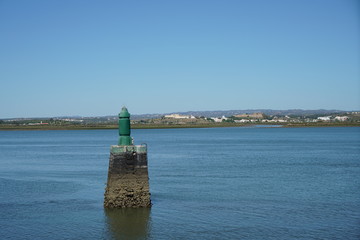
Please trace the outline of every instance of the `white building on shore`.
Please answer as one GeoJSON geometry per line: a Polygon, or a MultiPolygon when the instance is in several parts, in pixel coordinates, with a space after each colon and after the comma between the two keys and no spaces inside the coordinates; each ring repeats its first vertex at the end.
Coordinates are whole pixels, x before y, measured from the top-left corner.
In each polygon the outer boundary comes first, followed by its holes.
{"type": "Polygon", "coordinates": [[[194,119],[195,117],[191,115],[187,115],[173,114],[169,114],[171,115],[167,115],[163,116],[166,118],[181,119],[194,119]]]}
{"type": "Polygon", "coordinates": [[[333,119],[335,120],[342,121],[348,121],[349,119],[349,117],[345,116],[337,116],[333,119]]]}
{"type": "Polygon", "coordinates": [[[326,116],[324,117],[319,117],[316,119],[323,121],[330,121],[331,119],[330,120],[331,116],[326,116]]]}
{"type": "Polygon", "coordinates": [[[224,119],[224,121],[228,119],[229,118],[227,118],[224,116],[220,117],[222,118],[210,118],[215,121],[213,122],[222,122],[224,119]]]}

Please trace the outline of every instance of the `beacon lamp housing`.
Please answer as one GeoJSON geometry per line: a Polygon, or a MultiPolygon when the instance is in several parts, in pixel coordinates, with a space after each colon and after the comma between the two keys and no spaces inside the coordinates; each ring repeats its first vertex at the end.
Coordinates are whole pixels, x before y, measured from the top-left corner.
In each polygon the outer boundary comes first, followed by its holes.
{"type": "Polygon", "coordinates": [[[119,138],[118,145],[123,146],[129,145],[133,145],[133,141],[131,137],[130,136],[131,132],[130,127],[130,115],[126,107],[123,107],[121,111],[118,116],[119,118],[118,122],[119,126],[119,138]]]}

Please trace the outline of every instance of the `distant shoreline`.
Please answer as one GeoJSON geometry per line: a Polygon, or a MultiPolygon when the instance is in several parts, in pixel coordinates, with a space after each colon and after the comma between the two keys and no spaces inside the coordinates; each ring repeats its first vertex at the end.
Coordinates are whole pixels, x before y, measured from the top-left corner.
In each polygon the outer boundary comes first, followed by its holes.
{"type": "MultiPolygon", "coordinates": [[[[280,127],[289,128],[315,127],[360,127],[360,123],[343,123],[309,123],[273,124],[275,123],[267,124],[262,123],[260,124],[250,124],[228,123],[222,123],[200,124],[132,124],[132,129],[164,129],[187,128],[210,128],[233,127],[259,127],[276,128],[280,127]]],[[[9,131],[32,130],[96,130],[117,129],[119,125],[93,125],[77,126],[75,125],[61,126],[10,126],[0,126],[0,131],[9,131]]]]}

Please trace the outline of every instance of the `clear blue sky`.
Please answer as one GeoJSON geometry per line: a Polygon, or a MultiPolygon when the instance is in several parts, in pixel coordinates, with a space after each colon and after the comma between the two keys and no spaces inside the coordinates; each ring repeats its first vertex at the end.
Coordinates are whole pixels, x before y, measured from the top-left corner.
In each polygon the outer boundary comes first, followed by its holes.
{"type": "Polygon", "coordinates": [[[322,109],[360,110],[360,5],[358,0],[194,0],[113,1],[69,0],[60,1],[38,0],[0,0],[0,118],[21,117],[46,117],[68,115],[96,116],[117,114],[125,104],[133,114],[148,113],[161,113],[194,110],[218,110],[263,108],[278,109],[322,109]]]}

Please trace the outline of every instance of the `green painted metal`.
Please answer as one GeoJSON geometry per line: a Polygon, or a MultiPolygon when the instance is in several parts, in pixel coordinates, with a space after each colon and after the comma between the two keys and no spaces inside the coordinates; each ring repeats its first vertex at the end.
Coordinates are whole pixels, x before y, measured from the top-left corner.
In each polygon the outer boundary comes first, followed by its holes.
{"type": "Polygon", "coordinates": [[[133,145],[132,140],[132,139],[130,136],[131,131],[130,130],[130,115],[126,107],[123,107],[121,111],[118,116],[119,116],[119,138],[118,145],[122,146],[133,145]]]}

